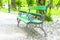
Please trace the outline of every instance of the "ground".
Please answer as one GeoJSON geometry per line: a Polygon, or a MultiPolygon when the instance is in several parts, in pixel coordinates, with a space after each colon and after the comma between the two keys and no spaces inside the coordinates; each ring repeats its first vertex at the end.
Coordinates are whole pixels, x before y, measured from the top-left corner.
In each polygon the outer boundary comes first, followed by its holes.
{"type": "Polygon", "coordinates": [[[10,14],[5,14],[2,12],[0,12],[0,19],[1,17],[0,22],[0,40],[20,40],[20,38],[24,38],[25,35],[20,28],[17,27],[16,15],[10,14]],[[21,30],[21,31],[20,32],[20,30],[21,30]]]}
{"type": "MultiPolygon", "coordinates": [[[[21,21],[20,26],[21,26],[23,27],[18,27],[17,24],[17,20],[16,19],[17,15],[13,14],[6,13],[2,12],[0,12],[0,40],[41,40],[39,39],[44,40],[46,39],[42,36],[42,34],[41,36],[42,32],[39,28],[35,28],[35,30],[30,28],[26,28],[26,26],[25,28],[26,24],[22,22],[21,21]],[[36,29],[37,31],[35,31],[36,29]],[[38,29],[39,29],[40,30],[38,30],[38,29]],[[30,30],[30,31],[29,32],[29,30],[30,30]]],[[[52,16],[52,17],[54,21],[52,22],[44,22],[44,26],[43,24],[45,30],[47,33],[47,37],[45,38],[48,40],[60,40],[60,17],[58,17],[52,16]]]]}

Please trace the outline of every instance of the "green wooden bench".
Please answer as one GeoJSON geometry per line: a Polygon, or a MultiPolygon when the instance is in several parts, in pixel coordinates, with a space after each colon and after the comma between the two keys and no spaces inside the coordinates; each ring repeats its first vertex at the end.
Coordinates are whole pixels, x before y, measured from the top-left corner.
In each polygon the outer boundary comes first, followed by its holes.
{"type": "Polygon", "coordinates": [[[27,25],[26,26],[27,28],[29,24],[39,24],[40,25],[41,23],[41,27],[38,28],[42,29],[42,30],[44,33],[46,37],[46,32],[44,30],[42,24],[43,26],[43,22],[45,18],[46,13],[48,6],[33,6],[28,8],[31,10],[38,10],[42,11],[40,10],[44,11],[44,12],[43,16],[41,13],[34,13],[29,11],[29,12],[19,10],[18,16],[17,17],[18,25],[19,27],[19,22],[22,21],[26,23],[27,25]],[[41,17],[41,19],[35,18],[35,16],[41,17]]]}

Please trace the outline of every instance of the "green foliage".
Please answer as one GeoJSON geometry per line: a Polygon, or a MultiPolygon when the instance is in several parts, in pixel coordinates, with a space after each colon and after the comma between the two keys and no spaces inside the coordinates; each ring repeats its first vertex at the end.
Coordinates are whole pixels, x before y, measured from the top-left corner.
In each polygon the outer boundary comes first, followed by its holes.
{"type": "Polygon", "coordinates": [[[46,17],[46,21],[52,21],[51,14],[51,10],[49,8],[49,12],[48,10],[46,17]]]}
{"type": "Polygon", "coordinates": [[[22,6],[22,4],[21,0],[16,0],[16,5],[18,6],[22,6]]]}
{"type": "Polygon", "coordinates": [[[52,19],[50,16],[46,16],[46,19],[45,20],[49,22],[53,20],[52,19]]]}
{"type": "Polygon", "coordinates": [[[58,5],[60,5],[60,0],[59,0],[57,4],[58,5]]]}
{"type": "Polygon", "coordinates": [[[60,9],[56,9],[52,8],[51,10],[51,14],[56,16],[60,16],[60,9]]]}
{"type": "MultiPolygon", "coordinates": [[[[2,5],[4,5],[8,3],[8,0],[2,0],[2,5]]],[[[10,0],[9,1],[10,3],[10,0]]]]}
{"type": "Polygon", "coordinates": [[[56,4],[60,1],[58,0],[53,0],[53,6],[58,5],[56,4]]]}
{"type": "Polygon", "coordinates": [[[0,6],[2,6],[2,0],[0,0],[0,6]]]}
{"type": "Polygon", "coordinates": [[[29,6],[33,6],[34,2],[34,0],[26,0],[26,1],[28,5],[29,6]]]}
{"type": "Polygon", "coordinates": [[[47,14],[45,20],[48,21],[52,21],[51,12],[47,13],[48,15],[47,14]]]}

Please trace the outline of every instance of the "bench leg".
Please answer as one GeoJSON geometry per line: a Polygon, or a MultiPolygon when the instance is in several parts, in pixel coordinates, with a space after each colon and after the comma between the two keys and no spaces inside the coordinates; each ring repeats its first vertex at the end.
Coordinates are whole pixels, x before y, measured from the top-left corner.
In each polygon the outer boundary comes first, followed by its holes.
{"type": "Polygon", "coordinates": [[[28,24],[26,24],[26,28],[28,28],[28,24]]]}
{"type": "Polygon", "coordinates": [[[19,27],[20,20],[17,18],[17,22],[18,22],[17,26],[19,27]]]}
{"type": "Polygon", "coordinates": [[[42,23],[40,28],[44,33],[44,34],[46,38],[47,34],[43,28],[43,24],[42,23]]]}

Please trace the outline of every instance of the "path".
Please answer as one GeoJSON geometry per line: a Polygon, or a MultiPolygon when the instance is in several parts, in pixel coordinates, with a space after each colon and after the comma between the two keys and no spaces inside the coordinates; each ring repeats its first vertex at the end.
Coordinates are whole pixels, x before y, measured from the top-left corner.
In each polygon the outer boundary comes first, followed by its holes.
{"type": "MultiPolygon", "coordinates": [[[[38,38],[37,35],[41,35],[38,32],[34,30],[33,29],[31,30],[31,29],[26,29],[26,27],[20,28],[20,27],[17,27],[17,21],[16,20],[17,15],[14,15],[14,14],[8,14],[8,13],[0,12],[0,40],[31,40],[31,39],[33,40],[32,37],[35,37],[38,38]],[[27,36],[30,36],[28,39],[27,36]],[[28,31],[28,30],[30,30],[28,31]],[[32,31],[32,32],[31,31],[32,31]],[[30,32],[31,32],[31,33],[30,32]]],[[[25,24],[23,22],[21,22],[23,24],[19,26],[25,26],[25,24]]],[[[40,37],[40,36],[39,36],[40,37]]],[[[39,39],[40,39],[40,38],[39,39]]]]}
{"type": "MultiPolygon", "coordinates": [[[[13,14],[7,14],[7,13],[0,12],[0,40],[31,40],[32,39],[33,40],[36,40],[32,38],[35,37],[36,39],[41,38],[41,40],[44,40],[44,38],[38,32],[34,30],[32,31],[32,29],[31,29],[32,32],[31,33],[28,31],[29,29],[27,29],[24,27],[24,28],[17,27],[17,21],[16,21],[16,17],[17,15],[13,15],[13,14]],[[27,35],[30,35],[30,38],[27,39],[27,35]],[[39,35],[39,36],[38,35],[39,35]]],[[[45,27],[45,30],[48,30],[46,31],[48,35],[47,39],[48,38],[48,40],[60,40],[60,19],[55,17],[55,19],[54,19],[54,16],[53,18],[55,21],[52,22],[52,23],[49,23],[48,22],[43,25],[47,27],[45,27]],[[56,19],[59,19],[56,21],[56,19]],[[59,20],[59,21],[58,21],[59,20]],[[48,25],[47,24],[48,24],[48,25]]],[[[25,24],[23,22],[21,22],[23,24],[19,26],[25,26],[25,24]]],[[[40,30],[38,30],[41,33],[41,31],[40,30]]],[[[36,29],[37,30],[37,29],[36,29]]],[[[39,39],[40,40],[40,39],[39,39]]]]}
{"type": "Polygon", "coordinates": [[[19,40],[25,38],[26,34],[24,34],[24,33],[21,29],[17,27],[16,15],[10,14],[5,14],[2,12],[0,12],[0,40],[19,40]],[[21,31],[20,32],[20,30],[21,30],[21,31]]]}

